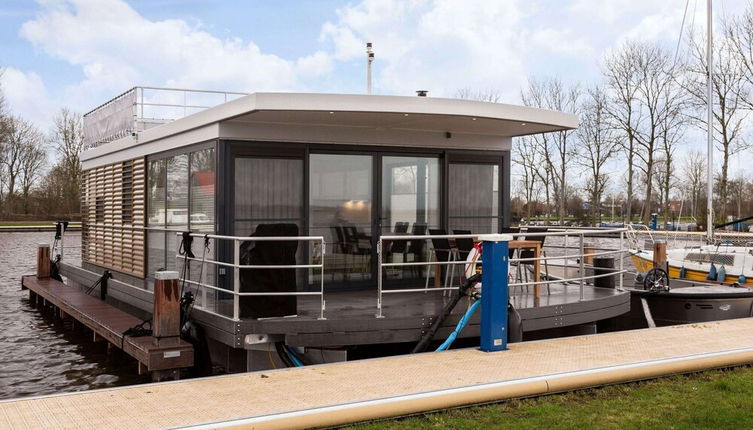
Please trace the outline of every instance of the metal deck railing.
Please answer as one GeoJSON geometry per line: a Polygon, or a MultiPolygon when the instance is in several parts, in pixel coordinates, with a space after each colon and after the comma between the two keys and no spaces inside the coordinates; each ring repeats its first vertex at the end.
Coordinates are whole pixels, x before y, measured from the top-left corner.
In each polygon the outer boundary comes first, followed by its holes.
{"type": "MultiPolygon", "coordinates": [[[[326,242],[324,236],[287,236],[273,237],[220,235],[197,232],[190,232],[190,237],[215,240],[215,250],[219,248],[216,241],[227,241],[232,243],[232,252],[227,262],[205,256],[188,257],[174,249],[176,260],[183,260],[184,264],[196,262],[201,264],[201,274],[205,265],[212,265],[220,269],[232,271],[232,289],[209,283],[201,279],[192,279],[190,271],[183,268],[181,281],[200,290],[232,295],[232,312],[230,317],[204,301],[194,307],[224,318],[239,322],[241,318],[240,299],[244,297],[285,296],[317,296],[319,300],[318,319],[325,319],[326,302],[325,279],[326,242]],[[263,270],[288,269],[305,269],[319,272],[318,291],[242,291],[241,271],[246,269],[263,270]],[[311,260],[319,259],[319,263],[273,265],[243,264],[241,256],[241,246],[243,242],[263,242],[288,242],[292,241],[314,243],[315,255],[311,260]]],[[[580,291],[580,300],[584,300],[584,290],[586,283],[603,277],[617,276],[617,290],[624,291],[624,260],[629,254],[625,239],[626,228],[614,229],[586,229],[582,230],[560,229],[544,232],[524,232],[510,234],[515,238],[547,237],[560,239],[558,243],[545,245],[539,258],[510,258],[510,265],[518,268],[539,261],[543,266],[577,269],[577,276],[569,276],[566,269],[563,277],[547,277],[537,280],[524,279],[518,269],[518,275],[509,279],[509,287],[519,289],[556,284],[578,284],[580,291]],[[586,270],[595,268],[585,263],[586,258],[614,256],[618,259],[618,268],[597,268],[601,273],[588,274],[586,270]],[[590,237],[605,234],[619,234],[619,247],[609,248],[590,246],[585,241],[590,237]],[[551,255],[546,254],[545,250],[550,250],[551,255]]],[[[383,299],[385,294],[449,292],[458,288],[457,284],[447,278],[456,266],[469,264],[464,260],[386,262],[383,258],[384,241],[400,241],[420,240],[429,242],[433,239],[478,239],[484,235],[382,235],[377,242],[377,275],[376,318],[383,318],[383,299]],[[406,288],[384,289],[384,274],[387,269],[401,267],[421,267],[426,269],[424,288],[406,288]],[[443,287],[429,288],[429,268],[448,266],[443,287]]],[[[90,223],[90,227],[113,229],[137,229],[149,232],[182,235],[184,230],[158,227],[121,226],[90,223]]],[[[475,263],[483,264],[483,258],[475,263]]]]}

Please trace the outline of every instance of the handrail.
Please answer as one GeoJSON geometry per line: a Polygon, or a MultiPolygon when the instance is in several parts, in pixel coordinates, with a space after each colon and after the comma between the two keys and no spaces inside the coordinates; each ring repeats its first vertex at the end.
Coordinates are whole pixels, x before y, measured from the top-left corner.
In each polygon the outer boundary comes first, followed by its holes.
{"type": "MultiPolygon", "coordinates": [[[[322,320],[326,319],[324,315],[325,308],[324,287],[324,259],[326,244],[323,236],[266,236],[262,237],[250,236],[236,236],[196,233],[188,233],[191,237],[233,241],[233,263],[229,263],[211,259],[191,257],[184,255],[176,254],[176,258],[186,261],[199,261],[203,264],[211,264],[217,266],[232,268],[234,273],[233,280],[233,290],[219,289],[233,295],[233,321],[240,321],[240,297],[263,296],[320,296],[320,309],[318,319],[322,320]],[[321,248],[321,264],[288,264],[252,265],[240,263],[240,243],[250,241],[264,242],[315,241],[319,241],[321,248]],[[240,292],[240,270],[247,269],[306,269],[316,268],[320,269],[320,290],[315,292],[307,291],[263,292],[240,292]]],[[[200,282],[193,285],[204,286],[200,282]]],[[[179,236],[184,233],[175,233],[179,236]]],[[[216,290],[219,288],[211,288],[216,290]]]]}
{"type": "MultiPolygon", "coordinates": [[[[566,255],[548,256],[544,255],[530,258],[512,258],[508,260],[510,264],[541,262],[546,262],[554,260],[564,260],[564,264],[552,264],[552,267],[572,267],[566,263],[574,260],[578,261],[579,276],[574,278],[510,283],[510,287],[537,285],[546,285],[558,283],[579,282],[580,286],[580,300],[584,300],[584,293],[585,281],[611,276],[618,276],[619,282],[617,289],[624,292],[624,274],[629,272],[624,268],[624,257],[627,251],[624,247],[624,237],[629,228],[573,229],[566,229],[543,232],[521,232],[508,234],[514,237],[546,237],[551,236],[564,237],[565,245],[556,248],[565,249],[566,255]],[[605,233],[619,233],[620,244],[618,249],[603,248],[595,252],[586,253],[584,240],[587,235],[599,235],[605,233]],[[608,273],[586,275],[586,259],[609,255],[619,255],[619,268],[603,268],[608,273]],[[568,237],[578,237],[578,252],[570,255],[566,250],[574,248],[567,246],[568,237]]],[[[383,272],[384,268],[406,267],[447,266],[468,265],[467,261],[456,260],[440,261],[383,262],[383,241],[450,239],[472,239],[476,241],[484,237],[480,234],[445,234],[441,235],[382,235],[377,242],[378,289],[377,308],[377,318],[383,318],[383,294],[456,290],[458,287],[450,287],[428,288],[428,275],[425,289],[385,289],[383,283],[383,272]]],[[[482,258],[475,263],[483,264],[482,258]]]]}
{"type": "MultiPolygon", "coordinates": [[[[221,316],[236,321],[240,320],[240,298],[262,296],[320,296],[319,319],[325,319],[325,293],[324,289],[326,245],[325,236],[241,236],[223,235],[198,231],[188,231],[190,237],[229,241],[233,243],[231,261],[220,261],[216,259],[196,256],[174,255],[186,262],[200,262],[233,270],[232,290],[189,278],[190,274],[183,281],[197,288],[225,293],[233,296],[233,317],[221,316]],[[318,291],[267,292],[263,291],[245,292],[240,291],[240,271],[246,269],[262,270],[277,269],[317,269],[320,275],[318,291]],[[240,251],[242,242],[291,242],[314,242],[318,263],[265,265],[251,264],[241,264],[240,251]]],[[[624,258],[627,250],[624,246],[624,238],[629,228],[601,228],[597,229],[565,229],[543,232],[527,232],[513,233],[512,237],[564,237],[564,246],[560,243],[548,247],[564,250],[564,255],[543,255],[531,258],[510,258],[510,264],[528,264],[539,262],[545,267],[578,268],[578,276],[569,278],[509,283],[510,287],[576,282],[580,283],[580,300],[584,299],[584,282],[608,276],[618,276],[619,282],[618,290],[623,291],[624,265],[624,258]],[[590,253],[586,253],[586,237],[604,233],[619,233],[620,245],[618,249],[589,247],[590,253]],[[586,274],[586,268],[591,269],[593,265],[586,265],[585,259],[611,255],[620,256],[619,268],[600,268],[602,274],[586,274]],[[577,239],[575,246],[568,246],[568,240],[577,239]],[[570,253],[575,247],[579,250],[570,253]],[[575,265],[567,263],[577,261],[575,265]]],[[[383,248],[386,241],[399,241],[443,239],[470,239],[477,240],[485,235],[476,234],[406,235],[384,235],[378,238],[376,252],[378,270],[377,283],[377,318],[383,317],[383,295],[390,294],[456,290],[457,286],[446,286],[428,289],[428,275],[425,288],[384,288],[384,269],[398,267],[414,267],[445,266],[449,268],[468,263],[462,260],[385,262],[383,248]]],[[[179,237],[187,232],[180,228],[126,225],[86,224],[85,227],[96,228],[141,230],[151,232],[173,233],[179,237]]],[[[477,264],[484,264],[480,258],[477,264]]]]}

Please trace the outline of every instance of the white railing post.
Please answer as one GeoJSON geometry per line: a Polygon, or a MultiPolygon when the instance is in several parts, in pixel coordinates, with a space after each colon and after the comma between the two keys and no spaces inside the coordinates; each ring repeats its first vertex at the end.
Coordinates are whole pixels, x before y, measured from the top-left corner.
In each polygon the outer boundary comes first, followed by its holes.
{"type": "Polygon", "coordinates": [[[378,279],[377,277],[378,285],[378,290],[377,305],[378,311],[376,317],[379,318],[383,318],[382,309],[382,255],[382,239],[380,238],[377,243],[377,251],[378,273],[378,279]]]}
{"type": "Polygon", "coordinates": [[[320,313],[319,320],[325,320],[324,314],[325,308],[324,287],[325,265],[326,244],[322,237],[321,242],[321,257],[320,284],[320,313]]]}
{"type": "Polygon", "coordinates": [[[620,263],[619,268],[620,272],[619,285],[619,291],[624,291],[623,287],[624,269],[624,260],[625,256],[624,241],[624,231],[620,231],[620,245],[619,249],[620,249],[619,257],[620,255],[620,263]]]}
{"type": "Polygon", "coordinates": [[[234,282],[233,289],[234,293],[233,302],[233,319],[237,321],[239,320],[239,304],[240,282],[240,242],[236,239],[233,240],[234,246],[234,257],[233,255],[234,263],[234,282]]]}
{"type": "Polygon", "coordinates": [[[581,232],[579,238],[579,243],[580,255],[579,259],[580,265],[580,284],[579,289],[580,301],[584,301],[584,294],[585,272],[585,264],[584,234],[585,233],[581,232]]]}

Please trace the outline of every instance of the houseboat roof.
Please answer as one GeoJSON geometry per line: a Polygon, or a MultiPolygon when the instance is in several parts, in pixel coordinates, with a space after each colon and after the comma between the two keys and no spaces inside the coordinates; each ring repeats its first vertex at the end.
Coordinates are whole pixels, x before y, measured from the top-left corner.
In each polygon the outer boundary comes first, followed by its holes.
{"type": "Polygon", "coordinates": [[[577,115],[554,111],[514,105],[458,99],[428,97],[295,93],[254,93],[236,99],[92,148],[84,152],[81,157],[85,169],[214,139],[338,143],[370,145],[394,145],[422,147],[426,146],[469,149],[509,149],[509,137],[572,129],[578,126],[577,115]]]}

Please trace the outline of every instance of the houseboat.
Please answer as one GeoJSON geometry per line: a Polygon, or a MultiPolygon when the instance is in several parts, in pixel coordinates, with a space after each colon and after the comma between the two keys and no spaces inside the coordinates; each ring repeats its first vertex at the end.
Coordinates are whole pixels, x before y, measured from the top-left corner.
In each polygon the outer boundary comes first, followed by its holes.
{"type": "MultiPolygon", "coordinates": [[[[462,275],[463,245],[479,234],[510,232],[511,141],[514,137],[573,129],[579,125],[576,115],[521,106],[456,99],[398,96],[282,93],[244,94],[136,87],[85,114],[86,151],[82,153],[82,263],[63,260],[61,270],[68,283],[87,288],[107,269],[114,277],[108,281],[107,301],[145,319],[152,308],[154,273],[161,270],[179,271],[183,291],[194,295],[189,317],[203,333],[212,362],[230,372],[270,368],[280,365],[279,345],[313,363],[344,360],[382,353],[409,351],[442,311],[462,275]]],[[[528,338],[595,332],[596,322],[628,311],[630,295],[618,289],[546,281],[541,294],[525,287],[513,290],[511,301],[520,315],[523,335],[528,338]]],[[[460,305],[437,332],[437,340],[447,336],[465,310],[460,305]]],[[[479,337],[477,315],[459,337],[479,337]]]]}

